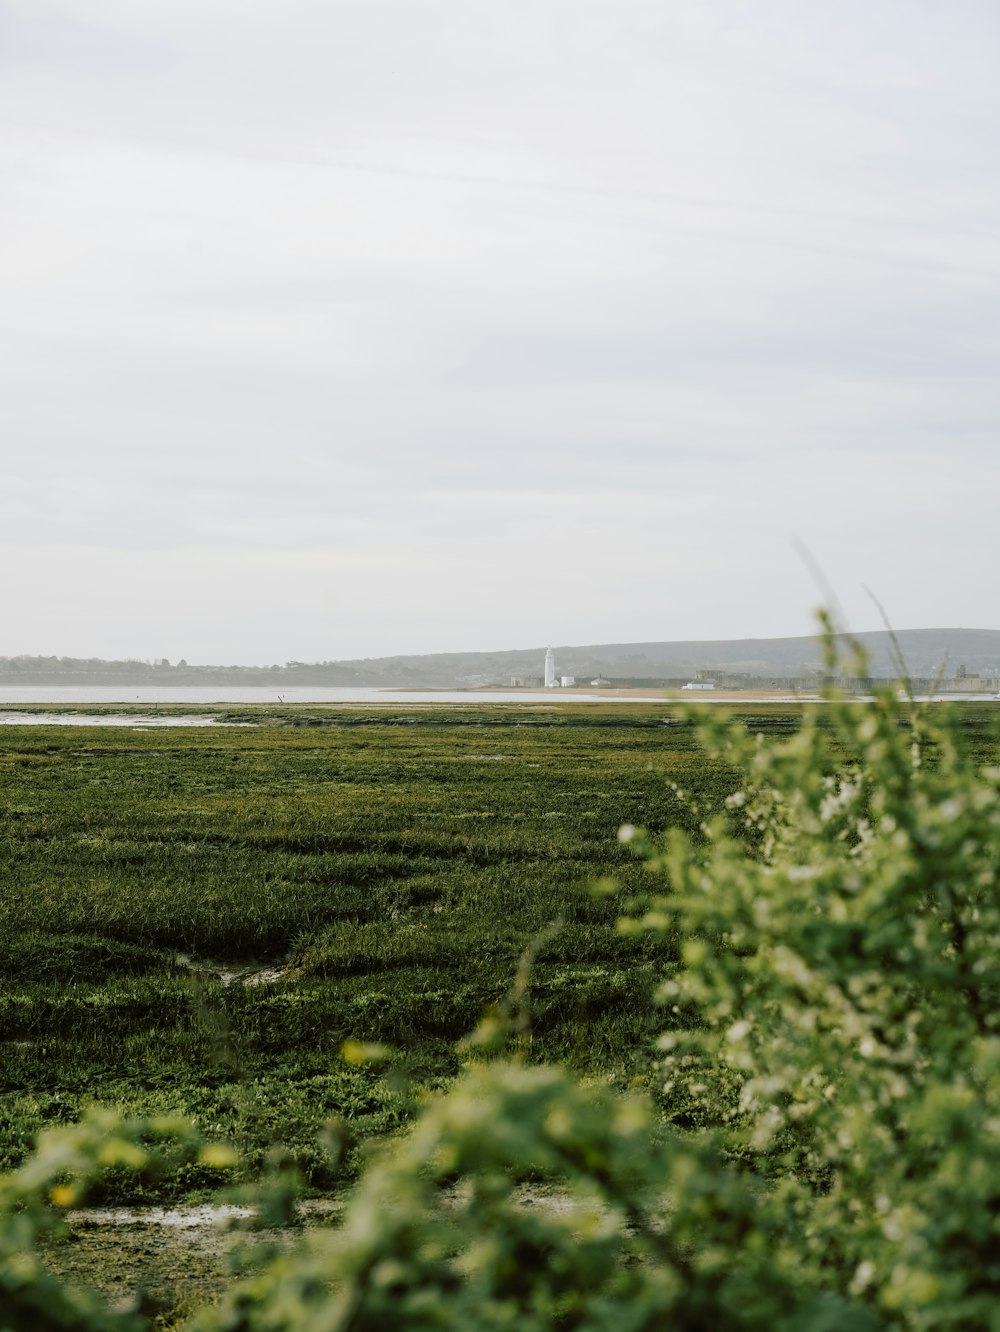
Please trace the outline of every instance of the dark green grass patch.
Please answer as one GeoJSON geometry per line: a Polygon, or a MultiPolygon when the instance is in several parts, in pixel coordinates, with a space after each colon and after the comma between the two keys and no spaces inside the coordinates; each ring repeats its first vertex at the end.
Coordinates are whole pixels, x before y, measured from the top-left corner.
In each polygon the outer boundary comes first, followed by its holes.
{"type": "MultiPolygon", "coordinates": [[[[239,1145],[249,1168],[257,1167],[275,1142],[287,1144],[313,1187],[354,1170],[361,1143],[402,1123],[418,1089],[438,1085],[458,1070],[457,1042],[509,992],[523,948],[555,919],[563,924],[538,953],[531,977],[531,1057],[567,1060],[585,1072],[627,1081],[643,1072],[646,1038],[664,1025],[649,997],[676,952],[671,939],[620,936],[614,926],[624,898],[641,895],[647,876],[616,836],[622,822],[695,828],[738,784],[737,775],[697,752],[691,727],[662,708],[561,706],[539,712],[510,707],[367,711],[269,709],[258,729],[137,731],[71,727],[4,728],[0,745],[0,1166],[21,1159],[39,1126],[96,1100],[138,1111],[178,1111],[239,1145]],[[338,1050],[347,1037],[386,1041],[398,1051],[392,1077],[343,1065],[338,1050]],[[350,1148],[336,1165],[325,1156],[317,1137],[331,1115],[350,1125],[350,1148]],[[279,972],[267,984],[243,984],[250,962],[279,972]],[[619,881],[618,895],[594,899],[587,889],[611,875],[619,881]],[[670,782],[690,793],[694,806],[678,798],[670,782]]],[[[747,720],[752,730],[794,730],[799,711],[755,706],[747,720]]],[[[968,741],[984,757],[996,751],[984,710],[969,709],[968,741]]],[[[202,1187],[200,1180],[181,1168],[155,1186],[167,1197],[202,1187]]]]}

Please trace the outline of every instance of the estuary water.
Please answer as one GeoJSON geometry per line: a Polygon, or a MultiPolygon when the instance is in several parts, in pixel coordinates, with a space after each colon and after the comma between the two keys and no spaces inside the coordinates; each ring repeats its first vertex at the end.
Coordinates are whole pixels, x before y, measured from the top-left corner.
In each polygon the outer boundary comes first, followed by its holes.
{"type": "MultiPolygon", "coordinates": [[[[302,686],[279,689],[268,686],[134,686],[124,685],[94,686],[5,685],[0,688],[0,705],[165,704],[197,706],[215,704],[307,704],[356,705],[432,703],[554,703],[560,696],[576,701],[608,702],[607,697],[570,690],[418,690],[347,687],[302,686]]],[[[663,702],[663,695],[651,690],[646,698],[614,699],[623,702],[663,702]]]]}

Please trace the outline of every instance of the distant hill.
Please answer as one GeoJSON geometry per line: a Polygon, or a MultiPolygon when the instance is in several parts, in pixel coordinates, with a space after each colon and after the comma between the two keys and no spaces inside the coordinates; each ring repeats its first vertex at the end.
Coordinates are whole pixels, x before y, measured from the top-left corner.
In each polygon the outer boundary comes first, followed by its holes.
{"type": "MultiPolygon", "coordinates": [[[[542,679],[545,644],[529,648],[502,651],[411,655],[313,663],[290,662],[270,667],[221,666],[27,656],[0,657],[0,683],[41,684],[198,684],[468,687],[509,684],[514,676],[529,682],[542,679]]],[[[816,641],[808,636],[787,638],[651,642],[574,646],[553,644],[557,672],[586,682],[599,676],[618,683],[651,683],[684,680],[699,672],[792,678],[819,668],[821,657],[816,641]]],[[[1000,676],[1000,630],[947,628],[900,630],[896,635],[911,677],[933,677],[943,667],[950,676],[963,668],[967,673],[1000,676]]],[[[897,672],[888,633],[877,631],[856,635],[869,653],[873,676],[895,676],[897,672]]]]}
{"type": "MultiPolygon", "coordinates": [[[[574,646],[553,644],[557,672],[586,680],[599,676],[616,681],[689,678],[700,670],[791,677],[819,668],[822,654],[814,637],[789,638],[652,642],[574,646]]],[[[339,663],[365,677],[365,683],[451,685],[483,683],[509,683],[511,677],[536,678],[542,676],[545,645],[526,649],[490,652],[391,657],[339,663]]],[[[969,673],[1000,675],[1000,630],[956,629],[907,629],[896,633],[910,676],[934,676],[943,666],[950,675],[963,666],[969,673]]],[[[897,675],[890,635],[883,630],[855,635],[870,655],[872,675],[897,675]]]]}

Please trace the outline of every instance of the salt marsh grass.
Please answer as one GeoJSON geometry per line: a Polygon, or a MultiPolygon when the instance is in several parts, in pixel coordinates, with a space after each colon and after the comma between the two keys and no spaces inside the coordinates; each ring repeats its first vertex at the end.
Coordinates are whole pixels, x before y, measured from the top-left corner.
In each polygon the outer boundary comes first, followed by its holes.
{"type": "MultiPolygon", "coordinates": [[[[697,827],[701,809],[717,809],[736,784],[734,774],[696,749],[691,729],[658,708],[559,707],[542,715],[513,708],[439,709],[375,714],[274,709],[255,713],[256,729],[125,730],[11,727],[0,733],[0,1091],[0,1167],[21,1160],[43,1123],[76,1118],[83,1103],[96,1100],[138,1113],[179,1112],[240,1145],[247,1170],[260,1165],[275,1142],[286,1145],[308,1183],[326,1188],[357,1168],[359,1143],[394,1130],[410,1115],[415,1092],[447,1081],[459,1068],[456,1045],[488,1007],[503,1002],[526,944],[557,917],[563,923],[539,952],[531,976],[531,1053],[616,1082],[642,1080],[648,1037],[664,1025],[649,996],[677,949],[670,936],[621,937],[615,927],[623,902],[645,890],[645,872],[615,835],[622,822],[697,827]],[[393,1077],[343,1064],[337,1052],[352,1037],[388,1042],[397,1052],[393,1077]],[[344,1126],[349,1147],[338,1162],[319,1148],[317,1133],[332,1115],[344,1126]],[[224,983],[224,972],[267,962],[274,978],[267,984],[224,983]],[[601,898],[587,890],[611,875],[619,887],[601,898]]],[[[186,1164],[156,1181],[157,1196],[182,1196],[208,1183],[196,1167],[186,1164]]],[[[788,733],[799,723],[796,708],[753,708],[750,727],[788,733]]],[[[992,753],[983,712],[969,710],[970,743],[992,753]]],[[[127,1197],[152,1186],[111,1174],[107,1195],[127,1197]]]]}

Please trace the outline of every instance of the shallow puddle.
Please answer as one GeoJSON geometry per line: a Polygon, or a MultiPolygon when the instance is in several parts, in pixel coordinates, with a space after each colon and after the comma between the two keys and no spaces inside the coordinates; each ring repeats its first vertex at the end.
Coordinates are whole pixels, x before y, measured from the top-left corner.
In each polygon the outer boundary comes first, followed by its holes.
{"type": "MultiPolygon", "coordinates": [[[[130,1227],[160,1227],[183,1230],[213,1230],[225,1233],[236,1223],[251,1220],[256,1214],[252,1207],[229,1204],[206,1204],[170,1207],[148,1207],[86,1208],[72,1209],[66,1213],[66,1220],[72,1228],[92,1229],[130,1227]]],[[[306,1199],[298,1201],[296,1213],[303,1221],[313,1221],[336,1216],[345,1206],[341,1199],[306,1199]]]]}

